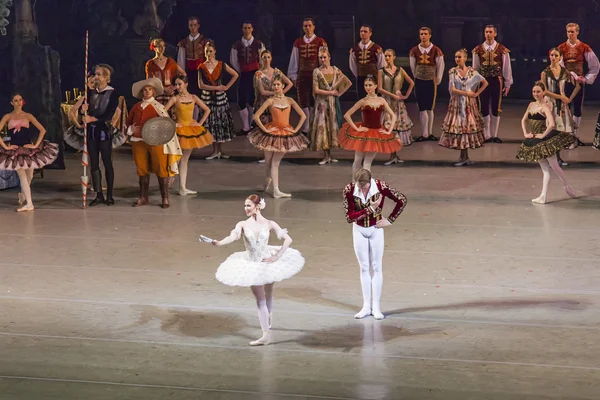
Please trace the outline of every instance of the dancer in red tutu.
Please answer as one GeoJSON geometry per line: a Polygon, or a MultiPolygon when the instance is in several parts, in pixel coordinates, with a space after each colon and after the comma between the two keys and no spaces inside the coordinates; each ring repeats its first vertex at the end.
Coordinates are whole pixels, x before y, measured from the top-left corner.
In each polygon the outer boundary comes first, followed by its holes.
{"type": "Polygon", "coordinates": [[[377,88],[376,78],[372,75],[368,75],[363,84],[367,95],[356,103],[344,116],[347,122],[342,126],[338,138],[339,146],[347,150],[354,151],[355,155],[352,169],[353,177],[359,169],[363,168],[370,171],[372,163],[378,153],[392,154],[403,148],[400,139],[392,133],[397,117],[384,98],[377,96],[376,92],[377,88]],[[382,124],[382,116],[385,111],[390,117],[390,129],[385,129],[382,124]],[[353,123],[352,114],[361,109],[363,121],[358,123],[353,123]]]}

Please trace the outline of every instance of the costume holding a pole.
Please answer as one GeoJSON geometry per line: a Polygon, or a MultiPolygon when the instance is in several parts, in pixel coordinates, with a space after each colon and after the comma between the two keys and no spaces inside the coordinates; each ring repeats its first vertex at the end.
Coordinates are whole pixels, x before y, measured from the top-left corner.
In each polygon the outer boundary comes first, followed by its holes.
{"type": "MultiPolygon", "coordinates": [[[[84,142],[82,154],[82,158],[81,162],[83,167],[83,175],[81,176],[82,192],[82,202],[83,208],[87,208],[87,198],[88,178],[87,174],[88,160],[87,131],[87,124],[86,119],[87,115],[87,111],[85,111],[83,120],[84,124],[84,142]]],[[[88,82],[88,60],[89,38],[89,33],[90,32],[86,31],[85,50],[85,75],[84,88],[86,88],[84,91],[84,104],[88,104],[87,86],[88,82]]]]}

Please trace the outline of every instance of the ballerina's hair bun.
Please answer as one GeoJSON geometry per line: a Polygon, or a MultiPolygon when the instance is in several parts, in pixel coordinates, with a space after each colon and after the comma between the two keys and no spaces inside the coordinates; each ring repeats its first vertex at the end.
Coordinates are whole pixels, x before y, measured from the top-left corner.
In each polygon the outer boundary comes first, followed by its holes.
{"type": "Polygon", "coordinates": [[[266,207],[266,203],[264,199],[259,196],[255,194],[249,195],[247,199],[251,201],[257,206],[258,206],[260,210],[262,210],[266,207]]]}
{"type": "Polygon", "coordinates": [[[546,85],[540,80],[539,80],[534,83],[534,87],[540,87],[544,92],[546,89],[546,85]]]}

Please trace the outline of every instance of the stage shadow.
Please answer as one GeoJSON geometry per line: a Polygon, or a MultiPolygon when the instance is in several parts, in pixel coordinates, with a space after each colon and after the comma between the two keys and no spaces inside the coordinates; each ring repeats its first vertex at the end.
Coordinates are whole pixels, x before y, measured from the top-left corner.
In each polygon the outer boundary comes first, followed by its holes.
{"type": "Polygon", "coordinates": [[[562,310],[579,311],[586,309],[591,304],[588,302],[566,299],[547,300],[545,299],[514,299],[512,300],[501,300],[479,301],[467,302],[435,306],[417,307],[408,308],[393,310],[384,313],[388,316],[402,314],[432,311],[437,311],[475,309],[481,308],[490,311],[523,308],[550,308],[562,310]]]}
{"type": "Polygon", "coordinates": [[[278,288],[276,285],[274,293],[275,299],[286,299],[308,304],[318,304],[323,306],[346,310],[353,312],[357,310],[356,304],[349,304],[326,298],[322,296],[322,292],[319,290],[305,287],[299,288],[288,287],[282,288],[278,288]]]}
{"type": "Polygon", "coordinates": [[[354,349],[386,343],[396,339],[435,334],[444,334],[440,329],[434,328],[411,330],[391,325],[381,321],[365,320],[363,324],[349,324],[344,326],[334,327],[306,333],[300,337],[276,343],[295,343],[307,347],[323,349],[341,349],[345,352],[349,352],[354,349]]]}
{"type": "Polygon", "coordinates": [[[170,334],[200,338],[209,337],[238,336],[240,331],[247,327],[247,323],[239,315],[225,312],[213,313],[209,313],[185,310],[171,309],[167,309],[151,306],[137,306],[131,308],[139,313],[139,318],[135,323],[123,329],[130,329],[146,325],[150,323],[154,320],[160,321],[160,328],[162,331],[170,334]]]}

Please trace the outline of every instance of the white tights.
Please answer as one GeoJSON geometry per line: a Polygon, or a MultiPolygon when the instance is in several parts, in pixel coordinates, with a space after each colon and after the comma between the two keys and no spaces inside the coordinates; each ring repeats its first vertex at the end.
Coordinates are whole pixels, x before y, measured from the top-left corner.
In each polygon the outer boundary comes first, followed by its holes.
{"type": "Polygon", "coordinates": [[[383,282],[382,263],[384,248],[384,233],[383,229],[374,227],[362,227],[353,223],[353,239],[355,252],[360,268],[360,276],[363,298],[363,306],[360,312],[354,316],[358,319],[363,318],[369,315],[373,315],[377,319],[383,319],[385,315],[381,314],[380,303],[383,282]],[[373,271],[372,277],[370,271],[371,267],[373,271]]]}
{"type": "Polygon", "coordinates": [[[252,286],[251,290],[256,299],[259,322],[263,333],[263,336],[259,339],[250,343],[252,345],[264,345],[270,343],[270,336],[271,320],[273,309],[273,291],[274,283],[262,286],[252,286]]]}
{"type": "Polygon", "coordinates": [[[16,171],[20,180],[21,195],[23,196],[26,202],[24,206],[27,208],[33,208],[33,204],[32,199],[30,186],[33,178],[34,168],[23,168],[21,169],[17,169],[16,171]]]}
{"type": "Polygon", "coordinates": [[[352,167],[352,179],[354,179],[356,172],[362,168],[367,169],[365,170],[371,171],[372,162],[373,162],[377,154],[376,152],[365,152],[367,153],[359,152],[355,152],[354,161],[352,167]]]}
{"type": "Polygon", "coordinates": [[[551,170],[554,171],[557,176],[563,185],[568,195],[572,197],[575,197],[573,190],[569,185],[566,179],[564,172],[558,163],[557,156],[553,154],[553,156],[538,161],[542,170],[543,175],[542,188],[542,193],[538,198],[531,200],[535,203],[543,204],[546,203],[548,186],[551,178],[551,170]]]}
{"type": "Polygon", "coordinates": [[[187,181],[188,163],[193,150],[187,149],[182,151],[182,157],[179,163],[179,175],[180,191],[185,191],[187,188],[186,183],[187,185],[187,181]]]}
{"type": "Polygon", "coordinates": [[[286,153],[280,152],[265,152],[265,167],[266,185],[265,190],[267,189],[270,182],[272,179],[273,187],[273,193],[275,198],[284,197],[291,197],[291,195],[286,193],[281,192],[279,188],[279,168],[281,161],[286,153]]]}

